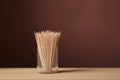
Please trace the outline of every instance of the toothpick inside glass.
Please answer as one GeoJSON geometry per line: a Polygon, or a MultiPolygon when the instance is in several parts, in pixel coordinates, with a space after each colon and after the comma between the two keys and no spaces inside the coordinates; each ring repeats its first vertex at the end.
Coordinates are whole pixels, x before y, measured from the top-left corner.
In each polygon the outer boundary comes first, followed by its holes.
{"type": "Polygon", "coordinates": [[[61,32],[44,31],[40,32],[36,32],[35,34],[37,45],[37,71],[41,73],[54,73],[58,72],[58,45],[61,33],[61,32]]]}

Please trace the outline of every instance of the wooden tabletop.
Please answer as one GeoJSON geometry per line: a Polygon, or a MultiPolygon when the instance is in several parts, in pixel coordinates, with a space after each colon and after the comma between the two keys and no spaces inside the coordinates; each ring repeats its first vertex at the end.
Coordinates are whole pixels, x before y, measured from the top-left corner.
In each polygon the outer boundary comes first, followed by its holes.
{"type": "Polygon", "coordinates": [[[8,79],[13,80],[120,80],[120,68],[61,68],[59,69],[59,73],[49,74],[41,74],[37,72],[36,68],[0,68],[0,80],[10,80],[8,79]]]}

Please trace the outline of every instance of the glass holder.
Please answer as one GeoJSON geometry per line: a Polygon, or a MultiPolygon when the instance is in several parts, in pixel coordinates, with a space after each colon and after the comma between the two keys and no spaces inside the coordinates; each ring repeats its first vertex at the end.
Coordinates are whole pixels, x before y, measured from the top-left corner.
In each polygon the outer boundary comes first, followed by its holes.
{"type": "Polygon", "coordinates": [[[51,50],[52,48],[48,46],[41,46],[37,47],[37,72],[44,73],[54,73],[58,72],[58,47],[56,47],[54,48],[54,52],[51,52],[51,50]]]}

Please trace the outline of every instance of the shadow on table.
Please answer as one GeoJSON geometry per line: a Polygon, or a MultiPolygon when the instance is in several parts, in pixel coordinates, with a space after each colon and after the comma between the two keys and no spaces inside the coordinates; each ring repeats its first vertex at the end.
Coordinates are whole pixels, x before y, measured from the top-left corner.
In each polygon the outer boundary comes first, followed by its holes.
{"type": "Polygon", "coordinates": [[[86,69],[88,68],[84,69],[78,69],[80,68],[76,69],[74,69],[70,68],[72,69],[60,70],[59,69],[59,73],[63,73],[76,72],[87,72],[92,70],[90,69],[86,69]]]}

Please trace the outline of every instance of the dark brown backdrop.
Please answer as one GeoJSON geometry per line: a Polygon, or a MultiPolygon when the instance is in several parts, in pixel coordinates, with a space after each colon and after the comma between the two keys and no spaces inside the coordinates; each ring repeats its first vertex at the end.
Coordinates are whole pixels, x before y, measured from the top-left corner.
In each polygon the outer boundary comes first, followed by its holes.
{"type": "Polygon", "coordinates": [[[59,66],[64,67],[120,67],[120,0],[0,0],[0,20],[1,18],[0,27],[0,67],[36,67],[36,44],[34,36],[33,31],[45,30],[48,29],[58,31],[62,31],[61,42],[60,40],[59,51],[59,66]]]}

